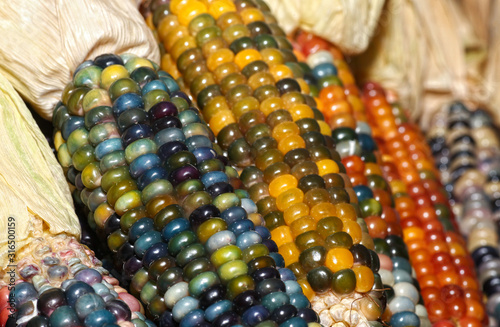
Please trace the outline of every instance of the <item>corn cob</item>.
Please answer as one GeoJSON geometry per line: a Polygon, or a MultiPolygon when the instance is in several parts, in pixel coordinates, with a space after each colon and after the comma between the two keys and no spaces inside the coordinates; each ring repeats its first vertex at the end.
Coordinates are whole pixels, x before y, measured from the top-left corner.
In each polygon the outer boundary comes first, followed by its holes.
{"type": "Polygon", "coordinates": [[[490,326],[496,326],[500,320],[496,307],[498,306],[499,290],[496,284],[498,276],[496,267],[499,263],[498,240],[498,176],[500,157],[498,150],[499,146],[499,139],[495,132],[491,116],[481,108],[471,112],[462,102],[455,102],[450,105],[447,112],[438,113],[427,136],[437,165],[441,172],[441,180],[446,186],[459,226],[461,234],[467,237],[467,247],[471,254],[474,261],[479,280],[479,284],[488,298],[486,304],[487,312],[490,318],[490,326]]]}
{"type": "Polygon", "coordinates": [[[379,136],[377,140],[384,157],[383,170],[391,185],[392,191],[397,196],[396,207],[400,214],[404,237],[422,289],[421,295],[427,308],[430,321],[436,324],[455,326],[479,326],[487,324],[487,317],[482,302],[478,284],[474,271],[469,268],[475,264],[467,251],[464,240],[456,233],[452,214],[443,189],[436,179],[429,149],[415,125],[405,122],[404,113],[399,105],[389,106],[384,92],[378,85],[372,83],[365,85],[364,98],[369,113],[379,136]]]}
{"type": "Polygon", "coordinates": [[[139,298],[146,308],[146,315],[163,326],[173,326],[175,321],[182,326],[217,326],[271,324],[279,323],[285,326],[315,324],[317,317],[292,273],[283,267],[284,263],[271,236],[248,193],[240,189],[241,183],[235,170],[228,165],[214,141],[214,136],[188,98],[170,76],[145,59],[129,56],[103,55],[79,66],[54,113],[56,147],[61,165],[67,169],[68,180],[79,190],[82,202],[89,207],[89,219],[114,253],[123,273],[122,280],[130,283],[130,293],[139,298]]]}
{"type": "Polygon", "coordinates": [[[47,236],[34,239],[28,248],[17,253],[19,259],[16,269],[19,273],[19,279],[15,282],[16,286],[3,286],[0,290],[1,297],[0,304],[2,311],[0,315],[0,325],[4,326],[13,323],[18,326],[76,326],[84,322],[86,326],[95,325],[97,321],[102,321],[112,324],[117,323],[121,326],[131,326],[130,321],[134,319],[143,320],[140,316],[141,307],[138,301],[134,300],[101,265],[99,261],[87,247],[81,245],[74,237],[61,234],[54,236],[47,236]],[[91,311],[97,312],[90,316],[91,311]]]}
{"type": "Polygon", "coordinates": [[[388,301],[388,306],[383,317],[386,321],[397,325],[399,319],[423,326],[430,326],[425,308],[419,295],[419,285],[412,274],[413,268],[410,263],[406,247],[402,239],[403,235],[389,185],[382,175],[380,154],[372,137],[371,128],[367,123],[363,105],[359,97],[359,91],[354,84],[354,80],[343,59],[342,55],[321,39],[305,32],[300,32],[295,36],[296,44],[310,65],[304,67],[309,75],[307,79],[312,93],[317,96],[316,100],[332,130],[337,148],[346,150],[339,152],[358,199],[360,208],[368,228],[369,234],[373,237],[375,250],[378,254],[381,262],[381,270],[379,271],[388,301]],[[391,321],[391,314],[395,315],[391,321]]]}
{"type": "Polygon", "coordinates": [[[1,160],[0,198],[4,201],[0,211],[2,230],[1,244],[0,317],[0,326],[77,326],[85,322],[89,325],[95,325],[96,319],[100,317],[111,326],[133,326],[130,320],[140,317],[131,311],[141,311],[139,302],[129,295],[108,272],[90,249],[78,241],[82,234],[61,169],[57,165],[57,161],[25,104],[6,79],[0,76],[0,128],[3,138],[1,160]],[[83,320],[81,314],[90,310],[98,312],[83,320]]]}
{"type": "Polygon", "coordinates": [[[371,291],[374,284],[378,261],[371,264],[374,253],[362,244],[373,244],[357,218],[356,207],[349,203],[349,193],[355,200],[355,193],[343,188],[348,179],[333,146],[330,129],[317,109],[313,98],[299,91],[308,93],[307,84],[302,78],[294,78],[294,71],[287,65],[295,66],[296,59],[287,40],[262,2],[242,1],[215,1],[207,5],[201,2],[185,3],[171,2],[169,8],[162,7],[163,19],[158,21],[157,32],[166,50],[161,65],[174,76],[182,76],[182,82],[196,100],[223,150],[227,152],[231,163],[242,168],[241,178],[251,197],[255,201],[284,257],[286,265],[293,269],[307,296],[312,299],[317,292],[321,298],[330,299],[328,306],[335,304],[336,321],[329,321],[328,325],[338,324],[367,325],[367,313],[372,321],[380,316],[383,304],[371,306],[371,300],[360,294],[371,291]],[[353,242],[365,249],[368,258],[363,258],[370,265],[363,265],[358,261],[354,262],[352,253],[348,250],[353,242]],[[340,193],[341,198],[333,202],[327,188],[340,193]],[[333,288],[337,292],[337,296],[330,292],[333,288]],[[358,313],[360,307],[367,312],[358,313]]]}

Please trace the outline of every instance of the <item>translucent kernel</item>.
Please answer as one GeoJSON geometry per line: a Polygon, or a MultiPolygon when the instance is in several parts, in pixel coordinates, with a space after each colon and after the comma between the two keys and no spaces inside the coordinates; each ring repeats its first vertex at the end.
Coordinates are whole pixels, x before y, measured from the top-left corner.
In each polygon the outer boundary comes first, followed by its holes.
{"type": "Polygon", "coordinates": [[[331,129],[329,125],[324,121],[317,121],[320,127],[320,130],[321,134],[330,136],[331,134],[331,129]]]}
{"type": "Polygon", "coordinates": [[[278,144],[278,148],[283,154],[287,154],[289,151],[300,148],[305,148],[305,142],[301,136],[299,135],[289,135],[281,140],[278,144]]]}
{"type": "Polygon", "coordinates": [[[227,12],[232,12],[236,11],[236,8],[234,4],[230,1],[223,1],[217,0],[219,1],[214,1],[210,4],[208,9],[208,13],[216,19],[217,19],[223,14],[227,12]]]}
{"type": "Polygon", "coordinates": [[[348,269],[352,267],[354,262],[354,259],[352,254],[349,250],[344,248],[338,247],[339,248],[334,248],[328,251],[325,261],[325,265],[334,273],[340,270],[344,269],[348,269]]]}
{"type": "Polygon", "coordinates": [[[238,66],[242,70],[245,66],[254,61],[261,60],[262,58],[260,52],[254,49],[246,49],[241,51],[235,56],[234,61],[238,66]]]}
{"type": "Polygon", "coordinates": [[[248,24],[252,22],[259,21],[264,21],[264,16],[262,12],[259,9],[255,8],[246,8],[240,12],[240,14],[245,24],[248,24]]]}
{"type": "Polygon", "coordinates": [[[301,287],[305,296],[310,300],[315,296],[315,293],[308,281],[305,279],[299,279],[297,282],[301,287]]]}
{"type": "Polygon", "coordinates": [[[309,206],[302,202],[291,205],[291,206],[285,208],[284,213],[284,218],[285,222],[287,225],[291,225],[293,221],[294,221],[304,216],[310,215],[309,214],[309,206]]]}
{"type": "Polygon", "coordinates": [[[356,291],[363,293],[368,292],[372,289],[375,279],[374,281],[374,276],[372,271],[369,267],[365,266],[357,266],[352,268],[356,276],[356,291]]]}
{"type": "Polygon", "coordinates": [[[278,209],[278,210],[283,211],[291,206],[295,204],[302,203],[304,199],[304,193],[298,188],[292,188],[280,194],[276,199],[276,205],[278,209]]]}
{"type": "Polygon", "coordinates": [[[232,62],[234,59],[234,54],[231,50],[227,49],[220,49],[210,54],[206,61],[208,69],[211,71],[215,71],[216,68],[222,64],[232,62]]]}
{"type": "Polygon", "coordinates": [[[272,239],[276,242],[277,246],[280,247],[285,244],[291,242],[293,242],[293,239],[290,227],[286,226],[279,226],[271,231],[271,235],[272,239]]]}
{"type": "Polygon", "coordinates": [[[288,266],[299,261],[299,258],[300,252],[298,248],[294,242],[289,242],[279,247],[279,252],[283,257],[285,262],[285,266],[288,266]]]}
{"type": "Polygon", "coordinates": [[[276,139],[279,143],[282,139],[290,135],[298,135],[300,132],[299,128],[295,123],[291,122],[283,122],[274,127],[272,133],[272,137],[276,139]]]}
{"type": "Polygon", "coordinates": [[[260,106],[260,110],[267,116],[274,111],[281,109],[284,107],[282,99],[278,97],[270,97],[261,102],[260,106]]]}
{"type": "Polygon", "coordinates": [[[362,238],[362,230],[359,224],[355,221],[343,221],[343,231],[347,233],[352,237],[354,245],[355,244],[357,244],[361,242],[362,238]]]}
{"type": "Polygon", "coordinates": [[[235,123],[236,121],[231,111],[220,111],[211,118],[209,124],[211,129],[215,135],[216,137],[220,131],[226,126],[232,123],[235,123]]]}
{"type": "Polygon", "coordinates": [[[200,1],[193,1],[191,2],[190,2],[185,6],[180,9],[178,15],[179,23],[185,26],[188,26],[192,19],[201,14],[209,12],[208,11],[208,9],[206,5],[200,1]]]}
{"type": "Polygon", "coordinates": [[[278,177],[273,180],[269,185],[269,192],[272,197],[277,198],[280,194],[284,193],[284,192],[297,187],[298,183],[297,179],[292,175],[290,174],[286,174],[278,177]]]}
{"type": "Polygon", "coordinates": [[[310,216],[304,216],[294,221],[290,226],[290,230],[292,235],[294,239],[301,234],[306,232],[308,231],[312,231],[316,230],[317,222],[310,216]]]}
{"type": "Polygon", "coordinates": [[[270,72],[275,80],[278,81],[285,78],[293,78],[293,74],[291,69],[287,66],[283,64],[279,64],[281,65],[275,65],[270,67],[270,72]]]}
{"type": "Polygon", "coordinates": [[[305,118],[314,118],[314,113],[312,109],[308,105],[304,104],[295,104],[288,110],[292,116],[294,122],[295,121],[305,118]]]}
{"type": "Polygon", "coordinates": [[[335,216],[337,215],[335,205],[331,204],[333,203],[323,202],[325,203],[321,203],[317,204],[311,208],[311,216],[317,221],[318,221],[326,217],[335,216]]]}
{"type": "Polygon", "coordinates": [[[339,204],[335,204],[337,215],[342,221],[355,221],[357,217],[356,212],[354,208],[351,204],[345,203],[337,203],[339,204]]]}
{"type": "Polygon", "coordinates": [[[319,171],[319,175],[322,176],[327,175],[325,174],[337,173],[339,172],[339,168],[336,162],[330,159],[324,159],[316,162],[319,171]]]}

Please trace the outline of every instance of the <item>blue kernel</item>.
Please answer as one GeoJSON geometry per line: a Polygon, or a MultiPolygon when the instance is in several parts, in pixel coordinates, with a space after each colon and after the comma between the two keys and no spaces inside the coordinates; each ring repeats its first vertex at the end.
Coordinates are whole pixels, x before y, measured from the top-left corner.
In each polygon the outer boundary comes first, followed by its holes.
{"type": "Polygon", "coordinates": [[[130,174],[132,178],[136,179],[148,170],[155,167],[159,167],[161,164],[161,160],[157,155],[152,153],[148,153],[140,156],[133,160],[129,167],[130,174]]]}
{"type": "Polygon", "coordinates": [[[329,63],[323,63],[318,65],[312,69],[312,73],[315,78],[319,80],[321,78],[330,76],[337,75],[337,69],[333,64],[329,63]]]}
{"type": "Polygon", "coordinates": [[[237,237],[237,240],[236,245],[242,250],[243,250],[251,246],[251,245],[258,244],[262,242],[262,237],[261,239],[260,235],[253,231],[248,231],[241,234],[237,237]]]}
{"type": "Polygon", "coordinates": [[[217,154],[215,150],[210,147],[201,147],[196,149],[192,152],[197,160],[197,163],[200,163],[206,160],[217,158],[217,154]]]}
{"type": "Polygon", "coordinates": [[[403,311],[405,312],[399,312],[393,315],[390,320],[390,325],[393,327],[407,327],[405,326],[419,327],[420,325],[420,320],[419,318],[415,313],[407,311],[403,311]]]}
{"type": "Polygon", "coordinates": [[[144,86],[142,89],[142,97],[151,91],[156,90],[162,90],[166,92],[168,92],[168,89],[164,82],[160,80],[153,80],[144,85],[144,86]]]}
{"type": "Polygon", "coordinates": [[[230,225],[229,226],[228,230],[232,231],[236,236],[238,236],[246,232],[251,231],[254,229],[254,225],[252,221],[247,219],[243,219],[235,222],[230,225]]]}
{"type": "Polygon", "coordinates": [[[263,226],[256,226],[255,228],[255,232],[256,232],[260,235],[263,240],[267,239],[271,239],[271,234],[268,228],[267,228],[263,226]]]}
{"type": "Polygon", "coordinates": [[[113,106],[113,113],[115,117],[119,117],[123,112],[129,109],[136,108],[144,108],[144,103],[141,96],[137,94],[133,93],[127,93],[120,96],[114,101],[113,106]]]}
{"type": "Polygon", "coordinates": [[[229,178],[227,176],[224,172],[216,171],[212,171],[205,174],[200,178],[202,182],[207,188],[216,183],[224,182],[227,183],[229,182],[229,178]]]}
{"type": "Polygon", "coordinates": [[[117,151],[124,150],[123,145],[121,139],[117,138],[112,138],[114,139],[108,139],[98,144],[95,149],[95,154],[97,159],[100,160],[106,155],[115,151],[117,151]]]}
{"type": "Polygon", "coordinates": [[[149,231],[144,234],[138,239],[137,240],[134,245],[134,250],[136,254],[139,258],[142,258],[145,252],[153,245],[162,241],[161,238],[161,233],[157,231],[153,230],[149,231]]]}
{"type": "Polygon", "coordinates": [[[239,206],[235,206],[227,209],[222,212],[220,216],[224,220],[225,220],[228,225],[230,225],[235,222],[247,218],[247,214],[245,210],[241,207],[239,206]]]}
{"type": "Polygon", "coordinates": [[[191,228],[190,224],[188,220],[184,218],[177,218],[168,223],[163,229],[162,232],[162,238],[167,242],[173,237],[178,234],[191,228]]]}

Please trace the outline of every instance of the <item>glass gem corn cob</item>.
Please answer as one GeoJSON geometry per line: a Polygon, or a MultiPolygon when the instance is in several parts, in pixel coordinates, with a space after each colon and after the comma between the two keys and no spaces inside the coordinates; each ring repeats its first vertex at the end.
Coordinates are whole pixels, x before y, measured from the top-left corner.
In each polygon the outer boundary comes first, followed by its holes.
{"type": "Polygon", "coordinates": [[[54,112],[56,148],[61,165],[66,169],[69,182],[75,186],[88,209],[90,222],[114,254],[118,271],[122,272],[121,280],[144,306],[146,316],[161,326],[236,326],[272,325],[293,326],[314,325],[318,319],[292,272],[284,267],[284,261],[268,229],[263,226],[263,217],[257,213],[257,207],[242,188],[236,170],[228,166],[211,130],[172,77],[147,60],[129,55],[118,56],[109,54],[100,56],[79,66],[54,112]]]}
{"type": "Polygon", "coordinates": [[[295,78],[293,69],[298,64],[290,43],[261,2],[241,1],[189,2],[174,2],[159,8],[164,17],[158,20],[157,33],[165,48],[165,54],[162,60],[163,67],[173,75],[182,76],[182,85],[197,102],[205,119],[213,130],[221,149],[227,153],[230,163],[242,169],[240,177],[250,196],[254,200],[283,256],[287,267],[294,271],[306,295],[311,299],[316,295],[324,299],[323,305],[331,309],[336,317],[327,324],[366,325],[369,319],[375,324],[383,311],[384,303],[366,295],[371,292],[378,294],[383,285],[375,283],[379,257],[372,251],[373,243],[361,218],[356,203],[349,203],[350,198],[356,198],[349,181],[334,145],[330,129],[309,93],[308,86],[303,78],[295,78]],[[358,248],[362,249],[355,262],[353,253],[358,248]],[[186,12],[190,13],[190,21],[183,18],[186,12]]]}

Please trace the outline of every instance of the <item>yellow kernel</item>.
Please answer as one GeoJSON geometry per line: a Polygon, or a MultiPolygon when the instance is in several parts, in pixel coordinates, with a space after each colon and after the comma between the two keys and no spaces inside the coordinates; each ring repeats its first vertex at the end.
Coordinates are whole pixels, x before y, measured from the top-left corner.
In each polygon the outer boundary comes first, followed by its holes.
{"type": "Polygon", "coordinates": [[[291,135],[299,135],[300,133],[299,127],[294,123],[292,122],[282,122],[273,128],[272,135],[273,139],[274,137],[278,143],[283,139],[288,136],[291,135]]]}
{"type": "Polygon", "coordinates": [[[310,300],[315,296],[315,292],[310,285],[306,279],[299,279],[297,282],[301,287],[305,296],[310,300]]]}
{"type": "Polygon", "coordinates": [[[209,12],[207,7],[203,2],[199,1],[190,1],[184,6],[180,9],[178,15],[179,23],[185,26],[188,26],[192,19],[201,14],[209,12]]]}
{"type": "Polygon", "coordinates": [[[278,248],[279,252],[283,257],[285,262],[285,266],[289,266],[289,265],[299,261],[299,258],[300,252],[298,248],[294,242],[288,242],[278,248]]]}
{"type": "Polygon", "coordinates": [[[293,242],[293,239],[290,227],[286,226],[280,226],[278,227],[277,227],[271,231],[271,237],[276,243],[278,247],[280,247],[285,244],[291,242],[293,242]]]}
{"type": "Polygon", "coordinates": [[[368,292],[372,289],[375,279],[374,281],[374,276],[372,271],[369,267],[363,266],[357,266],[352,268],[355,274],[356,278],[356,286],[355,290],[358,292],[363,293],[368,292]]]}
{"type": "Polygon", "coordinates": [[[304,194],[300,189],[296,188],[292,188],[287,191],[280,194],[276,199],[276,205],[278,209],[278,210],[283,211],[287,208],[295,204],[297,204],[303,202],[304,198],[304,194]]]}
{"type": "Polygon", "coordinates": [[[264,16],[262,12],[259,9],[255,8],[246,8],[240,12],[240,14],[245,24],[248,24],[252,22],[259,21],[264,21],[264,16]]]}
{"type": "Polygon", "coordinates": [[[209,125],[216,137],[220,131],[226,126],[232,123],[235,123],[236,121],[231,111],[220,111],[213,116],[209,123],[209,125]]]}
{"type": "Polygon", "coordinates": [[[285,154],[294,149],[301,148],[305,148],[305,142],[301,136],[299,135],[289,135],[281,140],[278,144],[278,149],[284,154],[285,154]]]}
{"type": "Polygon", "coordinates": [[[319,121],[319,120],[317,121],[320,127],[320,130],[321,134],[331,136],[331,129],[329,125],[324,121],[319,121]]]}
{"type": "Polygon", "coordinates": [[[325,265],[334,273],[340,270],[344,269],[348,269],[353,266],[354,260],[352,253],[348,249],[339,247],[338,248],[334,248],[328,251],[325,261],[325,265]]]}
{"type": "Polygon", "coordinates": [[[311,216],[318,221],[326,217],[336,216],[336,210],[335,206],[331,203],[327,202],[317,204],[311,208],[311,216]]]}
{"type": "Polygon", "coordinates": [[[305,118],[314,118],[314,113],[312,109],[308,105],[304,104],[295,104],[288,110],[292,116],[292,119],[295,121],[305,118]]]}
{"type": "Polygon", "coordinates": [[[309,206],[302,202],[291,205],[284,210],[284,218],[285,222],[287,225],[291,225],[294,221],[304,216],[310,215],[309,214],[309,206]]]}
{"type": "Polygon", "coordinates": [[[317,166],[319,171],[319,175],[322,176],[327,175],[325,174],[337,173],[339,172],[339,168],[336,162],[330,159],[324,159],[317,162],[316,163],[317,166]]]}
{"type": "Polygon", "coordinates": [[[227,49],[220,49],[210,54],[210,56],[206,59],[208,70],[213,71],[220,65],[225,63],[232,62],[234,59],[234,54],[231,50],[227,49]]]}
{"type": "Polygon", "coordinates": [[[238,66],[241,70],[242,69],[247,65],[252,62],[257,60],[261,60],[262,58],[261,54],[257,50],[253,49],[246,49],[241,51],[235,56],[234,61],[238,66]]]}
{"type": "Polygon", "coordinates": [[[269,185],[269,192],[272,197],[277,198],[278,196],[286,191],[297,187],[298,183],[297,179],[292,175],[290,174],[284,174],[274,179],[269,185]]]}
{"type": "Polygon", "coordinates": [[[270,97],[261,102],[260,106],[260,110],[267,116],[274,111],[281,109],[284,107],[282,99],[278,97],[270,97]]]}
{"type": "Polygon", "coordinates": [[[217,0],[219,1],[213,1],[209,6],[208,11],[210,15],[217,19],[223,14],[227,12],[232,12],[236,11],[236,8],[234,4],[230,1],[223,1],[217,0]]]}
{"type": "Polygon", "coordinates": [[[56,151],[58,151],[60,146],[65,143],[65,140],[63,139],[61,131],[57,131],[54,135],[54,144],[56,151]]]}
{"type": "Polygon", "coordinates": [[[343,231],[347,233],[352,237],[354,245],[355,244],[357,244],[361,242],[362,238],[362,230],[358,223],[355,221],[343,221],[343,231]]]}

